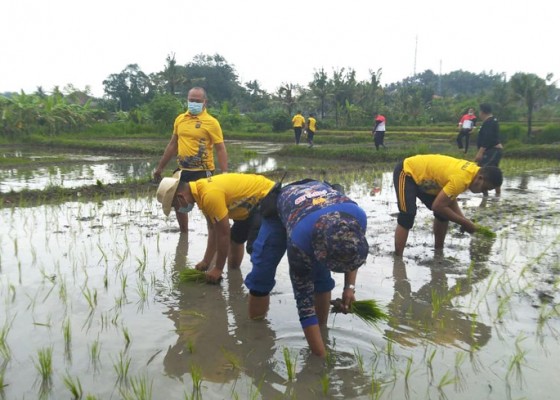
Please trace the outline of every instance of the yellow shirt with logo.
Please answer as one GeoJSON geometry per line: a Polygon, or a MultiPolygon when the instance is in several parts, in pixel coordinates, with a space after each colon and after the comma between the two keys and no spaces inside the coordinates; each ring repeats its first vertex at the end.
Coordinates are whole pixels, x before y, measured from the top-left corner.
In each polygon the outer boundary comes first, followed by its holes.
{"type": "Polygon", "coordinates": [[[405,159],[403,163],[403,171],[408,175],[412,177],[421,190],[429,194],[436,195],[442,190],[450,199],[456,199],[458,195],[466,191],[474,179],[480,168],[473,162],[442,155],[417,155],[405,159]]]}
{"type": "Polygon", "coordinates": [[[300,114],[296,114],[292,119],[293,128],[294,127],[303,127],[305,124],[305,118],[300,114]]]}
{"type": "Polygon", "coordinates": [[[315,133],[316,130],[316,119],[312,117],[309,117],[308,120],[308,129],[315,133]]]}
{"type": "Polygon", "coordinates": [[[214,223],[220,221],[228,215],[230,219],[237,220],[243,220],[247,218],[251,210],[264,198],[276,183],[261,175],[250,174],[230,173],[205,178],[189,183],[191,191],[196,202],[201,211],[214,223]]]}
{"type": "Polygon", "coordinates": [[[188,112],[179,115],[175,120],[173,134],[178,135],[178,151],[177,160],[180,169],[196,171],[201,170],[215,170],[213,150],[213,145],[224,141],[221,127],[217,119],[213,117],[204,109],[199,115],[192,115],[188,112]]]}

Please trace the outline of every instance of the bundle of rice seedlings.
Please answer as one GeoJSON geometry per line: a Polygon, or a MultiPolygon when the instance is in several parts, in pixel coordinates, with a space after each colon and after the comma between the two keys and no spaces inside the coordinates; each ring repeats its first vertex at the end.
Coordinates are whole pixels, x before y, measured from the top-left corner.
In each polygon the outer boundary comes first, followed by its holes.
{"type": "Polygon", "coordinates": [[[375,300],[357,300],[352,303],[350,311],[361,319],[368,324],[373,325],[380,320],[387,320],[388,316],[378,305],[375,300]]]}
{"type": "Polygon", "coordinates": [[[206,280],[206,275],[205,271],[197,270],[199,269],[190,268],[186,268],[179,272],[179,280],[184,283],[187,282],[205,282],[206,280]]]}
{"type": "MultiPolygon", "coordinates": [[[[374,325],[377,321],[382,320],[388,319],[388,315],[378,305],[375,300],[357,300],[352,303],[350,312],[354,314],[370,325],[374,325]]],[[[331,301],[332,306],[332,312],[337,313],[342,312],[343,306],[342,299],[338,298],[331,301]]]]}
{"type": "Polygon", "coordinates": [[[482,236],[490,238],[494,238],[497,236],[495,232],[492,231],[489,227],[477,224],[476,227],[477,228],[475,233],[478,234],[482,235],[482,236]]]}

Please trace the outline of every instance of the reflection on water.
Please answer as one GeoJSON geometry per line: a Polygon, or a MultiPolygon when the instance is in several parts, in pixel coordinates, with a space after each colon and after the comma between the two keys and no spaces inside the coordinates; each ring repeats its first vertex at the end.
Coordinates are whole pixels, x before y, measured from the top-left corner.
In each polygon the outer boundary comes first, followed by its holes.
{"type": "MultiPolygon", "coordinates": [[[[0,168],[0,192],[6,193],[12,191],[18,192],[25,189],[32,190],[41,190],[51,186],[58,186],[68,188],[75,188],[88,185],[94,185],[98,183],[109,184],[142,178],[151,177],[153,170],[157,165],[159,158],[149,157],[133,158],[80,154],[63,153],[47,154],[13,151],[8,154],[4,152],[3,157],[26,158],[35,162],[46,161],[50,158],[64,158],[64,162],[46,167],[29,165],[6,168],[0,168]]],[[[273,157],[265,156],[271,151],[278,148],[278,145],[261,148],[255,145],[255,152],[262,155],[246,160],[229,160],[230,168],[238,172],[263,173],[277,168],[277,162],[273,157]]],[[[167,167],[170,172],[173,167],[173,161],[167,167]]]]}
{"type": "Polygon", "coordinates": [[[275,159],[271,157],[264,158],[255,158],[245,162],[240,163],[235,172],[248,173],[262,173],[273,170],[277,168],[277,163],[275,159]]]}
{"type": "Polygon", "coordinates": [[[66,163],[59,166],[39,167],[34,169],[18,168],[0,169],[0,192],[20,191],[26,189],[43,189],[50,186],[58,186],[68,188],[74,188],[89,185],[95,185],[98,181],[104,184],[108,184],[120,182],[130,179],[137,179],[150,176],[157,162],[153,160],[124,160],[120,159],[110,162],[102,161],[83,163],[79,165],[66,163]]]}
{"type": "Polygon", "coordinates": [[[416,345],[419,339],[426,339],[438,344],[448,344],[461,347],[466,344],[466,349],[477,349],[486,344],[491,337],[491,327],[476,321],[475,317],[458,310],[453,305],[453,300],[459,296],[464,296],[471,292],[473,285],[489,276],[489,270],[485,264],[494,240],[485,238],[472,237],[470,247],[471,263],[469,267],[462,270],[460,260],[445,257],[441,254],[436,254],[433,259],[424,260],[420,263],[430,268],[430,279],[415,292],[411,291],[411,284],[407,277],[407,266],[401,257],[395,257],[393,268],[394,290],[393,300],[387,305],[391,317],[389,324],[390,330],[385,331],[387,336],[403,345],[410,346],[416,345]],[[453,275],[454,285],[450,287],[447,274],[453,275]]]}

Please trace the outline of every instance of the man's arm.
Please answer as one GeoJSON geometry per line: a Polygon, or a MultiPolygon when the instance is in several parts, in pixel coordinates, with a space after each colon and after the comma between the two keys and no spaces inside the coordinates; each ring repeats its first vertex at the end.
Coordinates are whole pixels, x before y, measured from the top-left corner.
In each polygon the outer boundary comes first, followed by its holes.
{"type": "Polygon", "coordinates": [[[219,166],[222,173],[227,173],[228,171],[228,156],[226,147],[224,142],[220,143],[215,144],[216,154],[219,166]]]}
{"type": "Polygon", "coordinates": [[[342,299],[343,312],[346,313],[350,311],[352,302],[355,301],[354,290],[353,288],[355,285],[357,274],[357,270],[353,270],[355,271],[350,271],[345,273],[344,284],[342,299]]]}
{"type": "Polygon", "coordinates": [[[164,153],[158,164],[157,168],[154,171],[153,175],[155,180],[159,181],[162,179],[161,174],[167,164],[172,158],[177,156],[178,152],[178,136],[172,133],[172,136],[164,151],[164,153]]]}
{"type": "Polygon", "coordinates": [[[486,149],[485,147],[479,147],[479,148],[476,155],[474,161],[477,162],[481,161],[484,153],[486,149]]]}
{"type": "Polygon", "coordinates": [[[214,225],[214,229],[216,249],[216,253],[217,253],[215,266],[206,274],[207,281],[211,283],[218,283],[222,276],[222,274],[229,251],[230,243],[230,229],[229,218],[227,215],[216,223],[214,225]]]}
{"type": "Polygon", "coordinates": [[[454,222],[462,226],[467,232],[471,233],[475,232],[476,228],[474,223],[468,219],[464,217],[456,200],[449,198],[442,189],[434,201],[432,205],[432,210],[453,222],[454,222]]]}

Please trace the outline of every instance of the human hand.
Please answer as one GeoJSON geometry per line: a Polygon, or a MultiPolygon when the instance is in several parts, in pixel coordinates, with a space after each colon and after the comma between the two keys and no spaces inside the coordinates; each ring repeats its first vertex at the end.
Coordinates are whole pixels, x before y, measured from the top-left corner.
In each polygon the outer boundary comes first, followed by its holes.
{"type": "Polygon", "coordinates": [[[353,301],[354,303],[355,299],[354,290],[353,288],[345,288],[343,291],[341,309],[342,313],[346,314],[351,311],[351,306],[353,301]]]}
{"type": "Polygon", "coordinates": [[[216,284],[220,282],[222,278],[222,271],[216,268],[213,268],[213,269],[207,272],[206,273],[206,279],[207,283],[211,283],[216,284]]]}
{"type": "Polygon", "coordinates": [[[158,168],[159,169],[155,169],[153,173],[153,177],[155,182],[158,183],[162,180],[162,175],[161,177],[162,170],[158,168]]]}
{"type": "Polygon", "coordinates": [[[203,260],[199,262],[195,265],[195,268],[198,270],[204,271],[207,271],[210,265],[203,260]]]}

